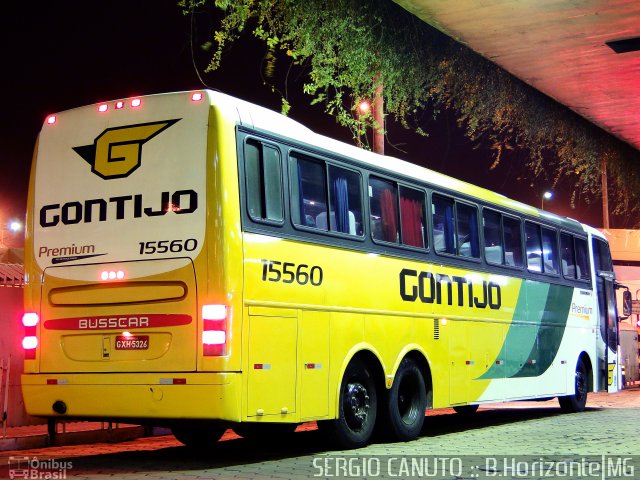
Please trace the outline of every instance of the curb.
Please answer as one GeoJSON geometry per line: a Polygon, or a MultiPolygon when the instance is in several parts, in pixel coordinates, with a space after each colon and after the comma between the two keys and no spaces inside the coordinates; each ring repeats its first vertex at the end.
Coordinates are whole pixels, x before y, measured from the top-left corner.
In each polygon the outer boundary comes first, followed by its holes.
{"type": "Polygon", "coordinates": [[[20,450],[42,448],[53,446],[63,446],[93,443],[114,443],[128,441],[145,436],[166,435],[167,433],[166,429],[154,429],[150,432],[142,426],[134,426],[130,427],[121,427],[114,429],[91,430],[57,433],[52,443],[47,433],[0,439],[0,451],[20,450]]]}

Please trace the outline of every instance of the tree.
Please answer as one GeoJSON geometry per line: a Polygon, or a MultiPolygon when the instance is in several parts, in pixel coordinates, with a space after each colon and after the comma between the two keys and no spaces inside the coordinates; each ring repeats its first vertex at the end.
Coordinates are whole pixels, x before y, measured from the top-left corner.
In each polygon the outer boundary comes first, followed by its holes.
{"type": "MultiPolygon", "coordinates": [[[[180,5],[190,13],[211,3],[224,12],[224,16],[212,39],[215,46],[207,71],[219,69],[226,48],[249,29],[268,46],[267,71],[272,72],[278,59],[285,58],[309,71],[304,91],[312,96],[311,104],[322,103],[326,111],[359,138],[371,127],[378,128],[370,114],[360,115],[354,111],[361,98],[373,98],[378,87],[384,85],[383,95],[386,114],[391,115],[401,124],[421,135],[427,134],[419,124],[420,114],[427,110],[437,115],[442,107],[453,110],[469,138],[475,141],[488,142],[494,154],[494,166],[503,160],[503,156],[514,150],[527,151],[527,166],[536,177],[553,171],[553,182],[565,177],[575,182],[574,198],[579,195],[588,200],[599,197],[602,159],[606,158],[609,176],[610,203],[614,214],[629,216],[640,211],[640,178],[636,172],[640,153],[509,74],[499,67],[432,28],[390,0],[181,0],[180,5]]],[[[288,99],[282,96],[282,111],[286,114],[290,107],[288,99]]]]}

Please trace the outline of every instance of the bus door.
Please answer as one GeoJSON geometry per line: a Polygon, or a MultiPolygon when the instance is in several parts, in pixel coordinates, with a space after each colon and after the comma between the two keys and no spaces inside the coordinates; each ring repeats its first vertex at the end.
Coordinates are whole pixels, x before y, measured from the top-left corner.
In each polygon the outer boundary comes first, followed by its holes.
{"type": "Polygon", "coordinates": [[[598,321],[600,334],[604,348],[598,352],[602,368],[599,368],[600,380],[599,385],[607,385],[607,391],[611,393],[616,392],[620,389],[620,381],[621,377],[618,346],[619,342],[619,331],[617,309],[615,293],[615,277],[608,244],[594,237],[593,244],[594,263],[596,274],[596,290],[598,302],[598,321]]]}

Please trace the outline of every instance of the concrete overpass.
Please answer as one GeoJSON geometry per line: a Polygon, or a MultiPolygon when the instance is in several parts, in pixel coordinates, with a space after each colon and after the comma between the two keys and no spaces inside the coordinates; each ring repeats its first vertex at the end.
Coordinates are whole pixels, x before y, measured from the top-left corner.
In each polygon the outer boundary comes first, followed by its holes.
{"type": "Polygon", "coordinates": [[[540,91],[548,95],[640,151],[640,0],[393,0],[424,21],[474,50],[540,91]]]}

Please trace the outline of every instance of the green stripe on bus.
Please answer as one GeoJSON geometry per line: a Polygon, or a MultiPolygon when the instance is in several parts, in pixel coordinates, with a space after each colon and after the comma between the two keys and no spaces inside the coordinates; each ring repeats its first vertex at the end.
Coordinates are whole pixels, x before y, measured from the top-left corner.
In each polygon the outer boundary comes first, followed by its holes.
{"type": "Polygon", "coordinates": [[[545,372],[550,366],[558,351],[565,329],[573,292],[573,288],[533,281],[526,281],[520,292],[514,313],[513,320],[508,330],[501,350],[497,357],[502,363],[494,362],[491,366],[479,379],[488,379],[538,376],[545,372]]]}

